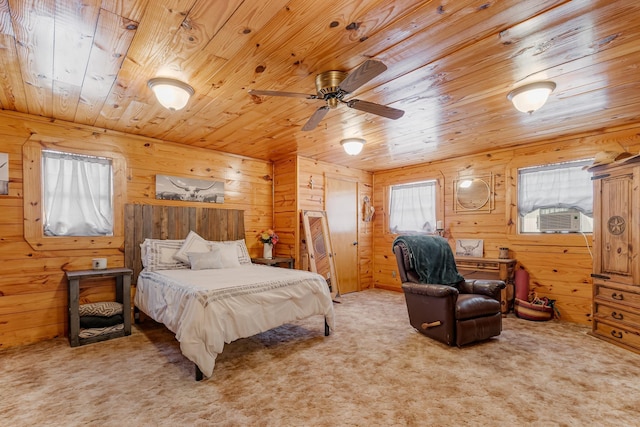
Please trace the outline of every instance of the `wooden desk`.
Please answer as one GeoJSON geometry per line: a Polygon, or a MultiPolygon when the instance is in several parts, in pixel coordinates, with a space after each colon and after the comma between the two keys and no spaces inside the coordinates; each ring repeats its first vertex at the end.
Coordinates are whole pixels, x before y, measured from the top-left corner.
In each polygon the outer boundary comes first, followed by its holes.
{"type": "Polygon", "coordinates": [[[515,285],[515,268],[517,261],[513,259],[483,258],[479,257],[455,257],[457,267],[461,275],[468,279],[488,279],[501,280],[505,282],[506,288],[502,290],[501,297],[501,312],[505,314],[513,310],[515,285]]]}
{"type": "Polygon", "coordinates": [[[69,292],[68,308],[69,312],[69,340],[72,347],[105,340],[112,338],[119,337],[131,334],[131,280],[132,270],[125,268],[108,268],[110,269],[96,270],[67,271],[66,276],[68,280],[69,292]],[[123,305],[123,329],[115,332],[100,335],[89,338],[79,338],[80,325],[79,306],[79,297],[80,281],[83,279],[100,278],[102,277],[114,277],[116,280],[116,301],[123,305]]]}
{"type": "Polygon", "coordinates": [[[260,264],[272,266],[278,266],[281,264],[288,264],[288,268],[293,269],[295,260],[292,258],[282,257],[264,258],[258,257],[260,258],[251,258],[252,262],[256,264],[260,264]]]}

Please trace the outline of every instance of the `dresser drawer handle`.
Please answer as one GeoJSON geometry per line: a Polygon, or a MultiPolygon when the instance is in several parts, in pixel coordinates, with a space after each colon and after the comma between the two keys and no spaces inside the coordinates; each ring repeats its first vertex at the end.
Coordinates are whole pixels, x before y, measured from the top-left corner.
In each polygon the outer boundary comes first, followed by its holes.
{"type": "Polygon", "coordinates": [[[622,313],[618,313],[614,311],[614,312],[611,313],[611,317],[617,320],[623,320],[624,317],[622,313]]]}
{"type": "Polygon", "coordinates": [[[613,293],[611,296],[612,299],[618,300],[622,301],[624,298],[623,294],[613,293]]]}
{"type": "Polygon", "coordinates": [[[617,331],[613,330],[612,329],[611,334],[614,338],[622,339],[622,332],[617,331]]]}

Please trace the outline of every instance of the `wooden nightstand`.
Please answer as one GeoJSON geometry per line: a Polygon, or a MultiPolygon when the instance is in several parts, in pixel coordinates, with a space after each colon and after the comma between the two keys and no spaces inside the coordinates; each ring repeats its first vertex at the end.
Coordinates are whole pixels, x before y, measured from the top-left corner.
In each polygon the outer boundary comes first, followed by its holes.
{"type": "Polygon", "coordinates": [[[294,268],[295,258],[279,257],[275,257],[270,259],[264,258],[251,258],[252,262],[256,264],[262,264],[272,266],[278,266],[286,263],[288,264],[288,268],[292,269],[294,268]]]}
{"type": "Polygon", "coordinates": [[[132,270],[125,268],[108,268],[110,269],[96,270],[67,271],[66,276],[68,280],[69,290],[68,311],[69,309],[69,340],[72,347],[124,336],[131,334],[131,280],[132,270]],[[80,281],[84,279],[100,278],[102,277],[114,277],[116,280],[116,301],[122,304],[123,312],[123,329],[115,332],[103,334],[87,338],[79,338],[80,329],[79,302],[79,297],[80,281]]]}

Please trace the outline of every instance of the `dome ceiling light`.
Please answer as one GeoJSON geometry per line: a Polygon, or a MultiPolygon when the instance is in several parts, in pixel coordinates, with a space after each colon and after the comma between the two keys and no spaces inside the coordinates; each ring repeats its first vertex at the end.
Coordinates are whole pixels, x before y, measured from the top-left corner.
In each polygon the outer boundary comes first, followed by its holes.
{"type": "Polygon", "coordinates": [[[556,83],[549,81],[542,81],[521,86],[511,91],[507,96],[517,110],[530,114],[542,107],[545,103],[550,95],[556,87],[556,83]]]}
{"type": "Polygon", "coordinates": [[[148,86],[154,93],[158,101],[162,105],[166,108],[172,111],[176,111],[185,107],[190,98],[194,93],[194,89],[189,85],[181,81],[169,78],[153,78],[148,81],[148,86]]]}
{"type": "Polygon", "coordinates": [[[361,138],[346,138],[341,141],[341,144],[346,153],[353,156],[357,155],[361,152],[366,141],[361,138]]]}

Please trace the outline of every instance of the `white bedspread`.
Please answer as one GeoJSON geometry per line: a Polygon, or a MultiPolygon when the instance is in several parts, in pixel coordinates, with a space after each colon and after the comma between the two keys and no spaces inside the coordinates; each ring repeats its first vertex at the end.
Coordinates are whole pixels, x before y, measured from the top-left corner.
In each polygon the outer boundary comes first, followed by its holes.
{"type": "MultiPolygon", "coordinates": [[[[321,275],[305,271],[250,264],[236,268],[208,270],[182,270],[142,271],[138,279],[134,304],[155,320],[162,323],[175,334],[184,356],[196,363],[205,376],[212,376],[216,356],[223,351],[224,344],[265,331],[289,322],[315,315],[324,315],[330,328],[334,328],[333,304],[326,281],[321,275]]],[[[324,325],[319,319],[319,328],[324,325]]]]}

